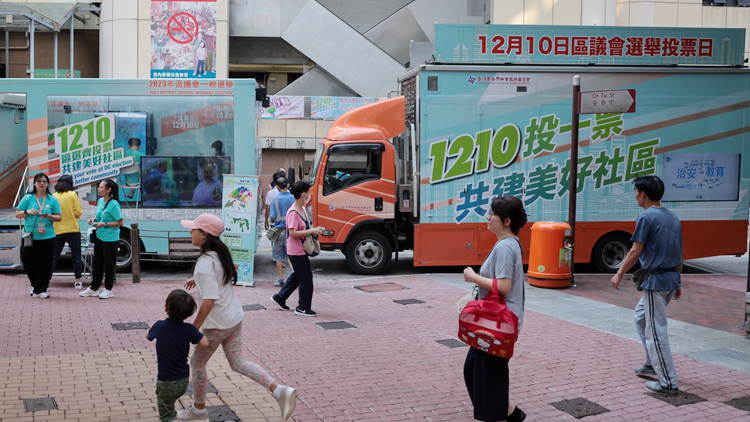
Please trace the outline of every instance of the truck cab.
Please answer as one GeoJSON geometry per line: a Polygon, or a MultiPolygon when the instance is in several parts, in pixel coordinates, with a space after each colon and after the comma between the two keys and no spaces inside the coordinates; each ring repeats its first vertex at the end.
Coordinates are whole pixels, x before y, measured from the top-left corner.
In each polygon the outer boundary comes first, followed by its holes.
{"type": "Polygon", "coordinates": [[[358,274],[378,274],[385,270],[391,259],[393,251],[399,249],[396,202],[397,186],[397,153],[390,139],[404,132],[404,97],[398,97],[355,109],[340,117],[330,128],[325,138],[318,146],[310,173],[311,199],[307,210],[313,215],[313,225],[326,228],[319,238],[322,250],[340,250],[345,254],[349,266],[358,274]]]}

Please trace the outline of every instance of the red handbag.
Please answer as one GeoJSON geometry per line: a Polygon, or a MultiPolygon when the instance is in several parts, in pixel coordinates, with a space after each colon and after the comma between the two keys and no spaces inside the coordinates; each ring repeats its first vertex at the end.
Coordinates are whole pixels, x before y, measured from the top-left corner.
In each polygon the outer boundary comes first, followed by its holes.
{"type": "Polygon", "coordinates": [[[488,292],[484,299],[471,301],[466,305],[459,316],[459,324],[458,337],[461,341],[478,350],[498,357],[509,358],[513,355],[514,344],[518,334],[518,317],[509,309],[505,305],[504,295],[499,295],[497,288],[497,280],[493,279],[492,292],[488,292]]]}

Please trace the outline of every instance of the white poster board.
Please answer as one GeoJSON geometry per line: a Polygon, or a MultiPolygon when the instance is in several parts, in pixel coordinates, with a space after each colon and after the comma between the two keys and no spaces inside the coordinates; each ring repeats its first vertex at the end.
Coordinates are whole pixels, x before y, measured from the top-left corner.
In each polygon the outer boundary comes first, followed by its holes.
{"type": "Polygon", "coordinates": [[[663,154],[663,174],[662,178],[665,185],[665,191],[662,201],[667,202],[725,201],[739,201],[740,159],[740,154],[663,154]]]}
{"type": "Polygon", "coordinates": [[[224,175],[223,182],[222,218],[225,225],[225,230],[222,236],[223,241],[228,247],[237,271],[238,278],[237,285],[254,287],[256,283],[253,279],[254,263],[254,253],[257,246],[256,237],[259,187],[259,178],[255,176],[224,175]]]}

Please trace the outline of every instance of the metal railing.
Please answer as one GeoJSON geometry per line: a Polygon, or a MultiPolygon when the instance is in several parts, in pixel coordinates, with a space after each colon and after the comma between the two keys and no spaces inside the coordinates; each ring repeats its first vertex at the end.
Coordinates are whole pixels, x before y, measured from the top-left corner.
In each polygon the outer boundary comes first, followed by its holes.
{"type": "Polygon", "coordinates": [[[12,208],[16,209],[22,198],[29,189],[29,182],[28,178],[29,172],[29,168],[27,165],[21,178],[21,182],[18,189],[13,203],[12,208]]]}
{"type": "Polygon", "coordinates": [[[144,261],[155,262],[188,262],[197,259],[200,250],[192,244],[189,230],[144,230],[138,228],[138,223],[131,223],[131,230],[132,275],[134,283],[140,283],[140,262],[144,261]],[[153,252],[141,252],[140,247],[142,238],[166,240],[168,245],[168,252],[164,253],[153,252]],[[141,232],[147,232],[143,236],[141,232]]]}

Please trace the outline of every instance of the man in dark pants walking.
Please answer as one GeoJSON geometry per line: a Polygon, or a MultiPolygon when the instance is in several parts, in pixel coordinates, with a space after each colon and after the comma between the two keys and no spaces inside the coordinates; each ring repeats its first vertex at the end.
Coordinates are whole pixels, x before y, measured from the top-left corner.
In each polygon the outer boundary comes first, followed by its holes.
{"type": "Polygon", "coordinates": [[[643,176],[635,179],[633,183],[637,202],[645,210],[637,217],[635,230],[631,240],[633,244],[623,264],[611,280],[613,288],[617,289],[626,271],[639,261],[645,274],[641,285],[643,296],[636,307],[634,315],[636,326],[646,352],[646,358],[643,366],[634,371],[639,375],[657,375],[660,381],[647,381],[646,386],[652,390],[673,395],[679,394],[675,366],[671,353],[667,331],[666,307],[672,299],[677,300],[681,297],[681,284],[680,275],[683,265],[681,223],[674,213],[662,207],[660,201],[664,193],[664,184],[657,176],[643,176]]]}

